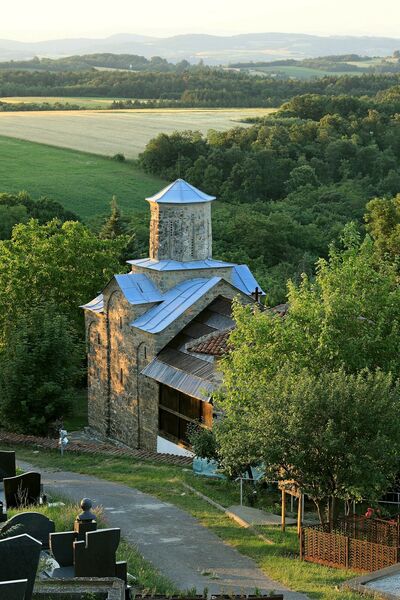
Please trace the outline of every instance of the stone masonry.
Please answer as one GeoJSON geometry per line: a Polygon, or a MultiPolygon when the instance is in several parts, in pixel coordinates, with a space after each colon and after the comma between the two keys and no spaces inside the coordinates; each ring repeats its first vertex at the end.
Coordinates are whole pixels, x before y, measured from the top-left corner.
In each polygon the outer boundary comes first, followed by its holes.
{"type": "MultiPolygon", "coordinates": [[[[184,186],[184,201],[175,202],[175,195],[170,202],[170,185],[167,189],[166,202],[162,195],[164,191],[154,197],[162,200],[149,199],[151,208],[150,247],[151,268],[132,264],[133,281],[147,282],[161,299],[147,301],[145,294],[136,302],[123,290],[115,277],[104,288],[102,295],[84,307],[88,353],[88,405],[89,425],[104,437],[121,442],[133,448],[155,451],[157,446],[158,424],[159,382],[141,374],[143,370],[175,336],[215,299],[220,296],[230,299],[239,296],[243,302],[252,302],[251,296],[233,284],[233,264],[212,262],[211,203],[212,197],[199,198],[194,194],[199,191],[178,179],[172,186],[184,186]],[[159,306],[167,312],[170,308],[169,301],[162,302],[162,295],[183,282],[201,279],[207,281],[214,277],[218,277],[213,286],[196,299],[187,309],[176,313],[176,317],[157,333],[152,333],[134,324],[139,317],[159,306]],[[170,270],[158,268],[159,261],[177,261],[177,267],[170,270]],[[100,307],[93,308],[97,300],[100,307]]],[[[178,298],[176,302],[177,306],[183,301],[178,298]]]]}

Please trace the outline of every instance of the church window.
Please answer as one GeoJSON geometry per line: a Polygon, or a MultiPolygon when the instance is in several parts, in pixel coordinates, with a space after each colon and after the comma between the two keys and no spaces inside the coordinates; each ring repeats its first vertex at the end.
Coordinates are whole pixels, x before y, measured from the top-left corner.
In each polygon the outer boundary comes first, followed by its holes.
{"type": "Polygon", "coordinates": [[[97,342],[100,346],[101,342],[101,338],[99,333],[97,333],[97,342]]]}
{"type": "Polygon", "coordinates": [[[119,317],[119,327],[122,331],[122,317],[119,317]]]}
{"type": "Polygon", "coordinates": [[[123,384],[123,371],[121,367],[120,372],[120,373],[119,380],[120,378],[120,383],[123,384]]]}

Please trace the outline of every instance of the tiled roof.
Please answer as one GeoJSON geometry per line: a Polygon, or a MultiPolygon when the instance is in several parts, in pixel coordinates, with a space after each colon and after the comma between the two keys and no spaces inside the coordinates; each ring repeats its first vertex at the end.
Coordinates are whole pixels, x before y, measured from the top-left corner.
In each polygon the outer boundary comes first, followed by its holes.
{"type": "Polygon", "coordinates": [[[185,181],[181,179],[177,179],[177,180],[164,188],[156,194],[145,199],[151,202],[171,204],[188,204],[209,202],[215,200],[215,197],[206,194],[185,181]]]}
{"type": "Polygon", "coordinates": [[[228,346],[229,336],[232,330],[231,328],[227,330],[214,332],[199,339],[194,343],[187,346],[187,348],[191,353],[204,354],[221,357],[228,352],[228,346]]]}

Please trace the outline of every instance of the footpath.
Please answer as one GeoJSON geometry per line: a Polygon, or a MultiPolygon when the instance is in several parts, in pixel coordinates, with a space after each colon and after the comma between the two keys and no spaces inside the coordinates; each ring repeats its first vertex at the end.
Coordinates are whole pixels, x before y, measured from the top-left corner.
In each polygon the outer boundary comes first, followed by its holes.
{"type": "MultiPolygon", "coordinates": [[[[253,561],[225,543],[185,511],[149,495],[127,486],[72,472],[54,471],[40,469],[45,490],[63,496],[76,503],[83,497],[90,497],[96,506],[102,506],[105,518],[110,527],[120,527],[122,535],[128,542],[136,546],[145,559],[176,584],[179,589],[186,590],[195,588],[199,594],[206,588],[212,593],[224,594],[237,593],[251,594],[257,589],[264,593],[275,591],[284,593],[285,600],[307,600],[307,596],[291,591],[265,575],[253,561]]],[[[19,466],[25,470],[35,469],[32,465],[19,461],[19,466]]]]}

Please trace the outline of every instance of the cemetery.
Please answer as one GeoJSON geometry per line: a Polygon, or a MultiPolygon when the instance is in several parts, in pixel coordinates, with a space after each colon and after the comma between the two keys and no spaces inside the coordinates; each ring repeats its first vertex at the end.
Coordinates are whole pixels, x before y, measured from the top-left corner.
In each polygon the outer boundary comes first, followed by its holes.
{"type": "MultiPolygon", "coordinates": [[[[76,600],[80,599],[103,600],[127,600],[135,598],[147,600],[155,596],[138,586],[134,574],[128,574],[126,561],[117,560],[117,551],[121,541],[121,529],[116,527],[105,527],[98,509],[94,509],[90,498],[83,498],[78,506],[68,506],[63,501],[52,502],[52,498],[43,487],[41,472],[31,471],[22,474],[16,467],[15,451],[0,451],[0,467],[4,476],[0,487],[0,600],[76,600]],[[69,527],[58,527],[63,521],[71,523],[69,527]],[[45,514],[58,515],[54,520],[45,514]],[[71,518],[71,511],[76,510],[75,518],[71,518]]],[[[202,600],[207,592],[206,588],[203,594],[196,594],[196,590],[188,590],[187,597],[202,600]]],[[[157,594],[156,598],[185,599],[185,591],[174,596],[157,594]]],[[[283,600],[283,594],[271,592],[268,597],[277,600],[283,600]]],[[[228,597],[252,599],[251,594],[228,597]]],[[[211,597],[217,599],[224,597],[213,593],[211,597]]]]}

